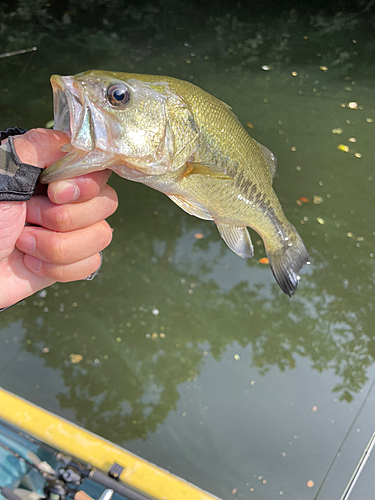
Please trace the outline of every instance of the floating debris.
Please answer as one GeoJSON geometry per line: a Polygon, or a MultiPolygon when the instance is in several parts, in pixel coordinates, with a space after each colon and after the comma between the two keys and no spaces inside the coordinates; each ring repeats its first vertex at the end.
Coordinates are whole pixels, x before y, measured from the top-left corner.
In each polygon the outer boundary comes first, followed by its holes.
{"type": "Polygon", "coordinates": [[[298,74],[296,71],[294,71],[290,74],[292,74],[292,76],[296,77],[298,74]]]}
{"type": "Polygon", "coordinates": [[[371,123],[373,123],[373,119],[371,118],[366,118],[366,122],[371,123]]]}
{"type": "Polygon", "coordinates": [[[347,145],[341,144],[337,146],[337,149],[341,151],[348,152],[349,152],[349,147],[347,145]]]}
{"type": "Polygon", "coordinates": [[[325,220],[323,218],[319,217],[317,217],[317,220],[319,224],[323,225],[325,224],[325,220]]]}
{"type": "Polygon", "coordinates": [[[236,355],[235,353],[234,358],[236,361],[240,360],[240,357],[237,353],[236,355]]]}
{"type": "Polygon", "coordinates": [[[314,194],[313,199],[314,204],[322,204],[324,200],[323,199],[321,196],[315,196],[314,194]]]}
{"type": "Polygon", "coordinates": [[[313,412],[317,412],[318,411],[318,407],[317,406],[313,406],[311,411],[313,412]]]}
{"type": "Polygon", "coordinates": [[[265,257],[264,257],[260,259],[259,258],[259,263],[262,264],[269,264],[269,259],[265,257]]]}
{"type": "Polygon", "coordinates": [[[307,480],[307,487],[310,488],[314,487],[314,482],[313,480],[309,480],[308,482],[307,480]]]}
{"type": "Polygon", "coordinates": [[[347,106],[348,108],[353,109],[358,109],[358,103],[353,101],[351,102],[349,102],[347,106]]]}
{"type": "Polygon", "coordinates": [[[347,140],[350,142],[355,143],[356,142],[356,138],[352,137],[347,140]]]}
{"type": "Polygon", "coordinates": [[[84,357],[80,354],[75,354],[71,353],[69,357],[72,364],[76,364],[81,362],[83,358],[84,357]]]}
{"type": "Polygon", "coordinates": [[[48,347],[44,347],[42,350],[43,353],[49,353],[49,348],[48,347]]]}
{"type": "Polygon", "coordinates": [[[269,71],[271,68],[267,65],[262,65],[262,67],[261,68],[265,71],[269,71]]]}
{"type": "Polygon", "coordinates": [[[339,135],[343,133],[343,129],[339,128],[334,128],[336,129],[332,129],[332,133],[337,134],[339,135]]]}
{"type": "Polygon", "coordinates": [[[195,233],[194,236],[196,239],[203,239],[204,237],[205,236],[201,233],[195,233]]]}
{"type": "Polygon", "coordinates": [[[354,153],[354,156],[358,158],[361,158],[362,156],[362,154],[358,152],[354,153]]]}
{"type": "Polygon", "coordinates": [[[323,71],[328,71],[328,67],[323,65],[324,66],[320,66],[319,69],[323,71]]]}
{"type": "Polygon", "coordinates": [[[151,312],[153,313],[151,314],[155,316],[159,315],[159,310],[157,308],[153,308],[151,312]]]}

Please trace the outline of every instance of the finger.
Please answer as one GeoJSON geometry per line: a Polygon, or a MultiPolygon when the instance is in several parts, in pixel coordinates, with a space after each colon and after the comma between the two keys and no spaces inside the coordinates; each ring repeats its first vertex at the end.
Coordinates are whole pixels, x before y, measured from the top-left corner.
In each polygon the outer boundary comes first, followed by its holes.
{"type": "Polygon", "coordinates": [[[61,265],[73,264],[96,254],[108,246],[112,238],[112,230],[106,221],[101,221],[88,227],[65,233],[56,232],[38,227],[26,226],[23,231],[16,244],[17,248],[26,254],[36,257],[42,261],[52,264],[61,265]]]}
{"type": "Polygon", "coordinates": [[[51,285],[56,281],[54,280],[48,279],[38,275],[26,268],[23,261],[24,259],[24,254],[16,249],[7,259],[0,263],[0,274],[1,278],[0,297],[0,301],[1,307],[5,307],[10,306],[31,295],[38,291],[51,285]]]}
{"type": "Polygon", "coordinates": [[[68,232],[90,226],[112,215],[118,206],[117,195],[115,191],[109,186],[105,185],[99,195],[88,201],[81,203],[61,205],[57,205],[51,202],[47,196],[33,196],[27,203],[27,210],[26,221],[31,224],[38,225],[50,230],[62,232],[68,232]]]}
{"type": "Polygon", "coordinates": [[[14,145],[21,162],[41,167],[46,167],[54,163],[64,156],[66,153],[61,152],[61,148],[64,144],[69,143],[69,139],[63,132],[38,128],[29,131],[22,135],[16,136],[14,138],[14,145]]]}
{"type": "Polygon", "coordinates": [[[53,203],[58,204],[65,204],[75,202],[82,202],[93,198],[99,194],[107,182],[112,172],[108,170],[104,170],[67,180],[53,182],[48,185],[48,196],[53,203]]]}
{"type": "Polygon", "coordinates": [[[30,271],[43,278],[60,282],[68,282],[82,280],[86,278],[93,273],[99,268],[101,261],[100,253],[92,256],[75,263],[66,265],[60,265],[52,264],[41,261],[33,256],[27,255],[24,256],[24,264],[30,271]]]}

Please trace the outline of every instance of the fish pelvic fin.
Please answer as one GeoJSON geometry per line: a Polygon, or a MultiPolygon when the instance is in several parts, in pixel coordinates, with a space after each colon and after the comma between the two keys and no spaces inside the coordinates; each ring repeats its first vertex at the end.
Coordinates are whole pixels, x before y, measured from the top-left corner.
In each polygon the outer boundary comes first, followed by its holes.
{"type": "Polygon", "coordinates": [[[220,234],[229,248],[239,256],[243,258],[252,258],[254,254],[254,250],[250,236],[246,227],[239,227],[227,224],[222,224],[216,223],[220,234]]]}
{"type": "Polygon", "coordinates": [[[189,214],[205,220],[213,220],[207,208],[197,202],[188,199],[182,196],[178,195],[168,195],[170,199],[182,209],[189,214]]]}
{"type": "Polygon", "coordinates": [[[274,248],[274,245],[269,245],[265,238],[265,242],[266,253],[270,263],[270,267],[277,282],[282,291],[290,297],[294,294],[297,288],[299,280],[298,272],[305,264],[309,263],[309,255],[305,246],[294,226],[290,225],[290,229],[287,241],[274,248]]]}

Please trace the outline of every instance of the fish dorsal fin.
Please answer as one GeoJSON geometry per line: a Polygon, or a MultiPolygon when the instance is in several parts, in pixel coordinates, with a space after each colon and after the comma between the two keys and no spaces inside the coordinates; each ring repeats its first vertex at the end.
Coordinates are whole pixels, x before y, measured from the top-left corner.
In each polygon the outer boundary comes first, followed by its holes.
{"type": "Polygon", "coordinates": [[[182,209],[191,215],[195,216],[201,219],[208,220],[212,220],[212,218],[206,207],[196,202],[187,199],[182,196],[178,195],[168,195],[171,200],[175,203],[182,209]]]}
{"type": "Polygon", "coordinates": [[[262,151],[265,158],[270,171],[272,180],[273,180],[277,172],[278,166],[278,161],[276,157],[269,149],[262,145],[262,144],[258,143],[262,151]]]}
{"type": "Polygon", "coordinates": [[[195,174],[208,176],[212,178],[232,180],[234,177],[230,176],[225,168],[217,165],[212,165],[199,162],[192,162],[188,161],[186,164],[186,170],[183,175],[183,177],[187,177],[191,175],[195,175],[195,174]]]}
{"type": "Polygon", "coordinates": [[[230,249],[234,252],[239,256],[243,258],[252,258],[254,254],[254,251],[250,236],[246,227],[239,227],[227,224],[217,224],[218,229],[221,236],[224,240],[230,249]]]}

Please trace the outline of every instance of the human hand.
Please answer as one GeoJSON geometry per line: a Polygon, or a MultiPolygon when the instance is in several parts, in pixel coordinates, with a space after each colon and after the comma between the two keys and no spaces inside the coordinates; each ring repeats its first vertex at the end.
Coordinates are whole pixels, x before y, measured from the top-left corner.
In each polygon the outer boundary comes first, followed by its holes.
{"type": "MultiPolygon", "coordinates": [[[[37,194],[26,202],[0,202],[0,308],[9,306],[58,281],[65,282],[85,279],[99,267],[101,258],[99,252],[109,245],[112,238],[112,231],[105,219],[116,210],[118,204],[116,192],[106,184],[110,174],[109,170],[104,170],[65,181],[52,182],[48,185],[47,194],[37,194]],[[33,226],[25,226],[26,221],[33,226]]],[[[44,129],[35,129],[14,138],[14,145],[21,162],[41,167],[47,167],[65,155],[59,149],[69,141],[65,133],[44,129]]]]}

